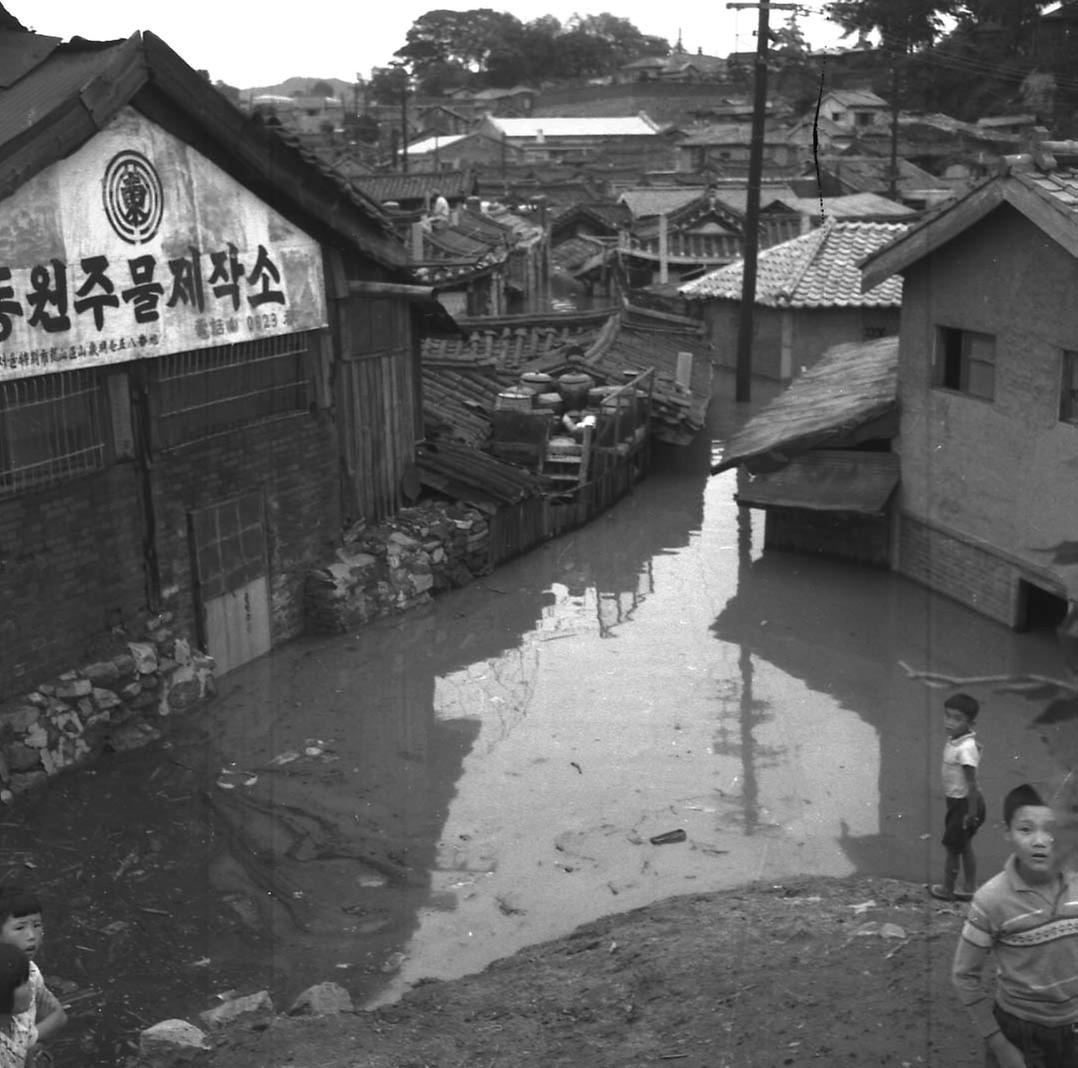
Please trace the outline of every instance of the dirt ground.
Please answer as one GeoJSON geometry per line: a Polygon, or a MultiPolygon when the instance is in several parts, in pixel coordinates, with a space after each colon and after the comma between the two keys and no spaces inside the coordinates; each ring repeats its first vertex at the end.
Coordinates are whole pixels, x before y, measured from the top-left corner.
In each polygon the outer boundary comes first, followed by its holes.
{"type": "Polygon", "coordinates": [[[212,1038],[216,1047],[205,1063],[240,1068],[294,1065],[309,1068],[481,1068],[566,1065],[618,1068],[669,1063],[684,1068],[771,1068],[788,1065],[932,1065],[965,1068],[982,1063],[978,1042],[949,984],[949,964],[962,920],[962,907],[926,901],[923,888],[891,879],[815,879],[676,898],[582,927],[563,939],[526,949],[471,977],[421,983],[398,1003],[372,1012],[326,1018],[251,1017],[212,1038]]]}

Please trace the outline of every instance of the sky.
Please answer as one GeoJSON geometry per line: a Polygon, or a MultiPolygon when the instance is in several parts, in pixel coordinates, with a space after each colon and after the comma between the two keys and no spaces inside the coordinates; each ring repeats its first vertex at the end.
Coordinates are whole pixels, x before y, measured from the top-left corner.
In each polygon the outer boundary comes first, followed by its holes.
{"type": "MultiPolygon", "coordinates": [[[[110,0],[91,6],[83,0],[0,0],[9,12],[35,33],[67,39],[76,36],[99,40],[123,39],[138,30],[149,30],[161,38],[192,67],[209,71],[211,77],[242,89],[274,85],[291,76],[355,80],[357,74],[368,79],[372,67],[385,65],[405,42],[407,31],[418,17],[431,9],[468,10],[484,7],[507,11],[524,21],[551,14],[564,23],[575,13],[586,15],[608,11],[633,23],[642,33],[664,37],[674,44],[680,30],[686,51],[720,55],[755,49],[756,9],[728,10],[725,0],[688,0],[668,8],[654,0],[601,0],[594,4],[515,0],[503,5],[489,0],[394,0],[385,8],[372,0],[345,4],[342,0],[307,0],[286,4],[273,0],[263,4],[197,0],[171,4],[146,4],[144,0],[110,0]]],[[[819,48],[843,45],[840,29],[820,15],[824,0],[808,0],[798,21],[810,45],[819,48]]],[[[788,13],[772,11],[772,25],[781,25],[788,13]]]]}

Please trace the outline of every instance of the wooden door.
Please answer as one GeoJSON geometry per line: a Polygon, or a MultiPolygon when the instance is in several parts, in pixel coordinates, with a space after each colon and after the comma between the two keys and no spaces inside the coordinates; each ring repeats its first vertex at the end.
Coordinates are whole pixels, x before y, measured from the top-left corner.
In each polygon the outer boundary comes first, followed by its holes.
{"type": "Polygon", "coordinates": [[[261,493],[248,495],[194,511],[188,515],[194,570],[196,608],[206,651],[216,659],[217,674],[222,674],[267,652],[271,646],[270,611],[266,544],[261,493]]]}

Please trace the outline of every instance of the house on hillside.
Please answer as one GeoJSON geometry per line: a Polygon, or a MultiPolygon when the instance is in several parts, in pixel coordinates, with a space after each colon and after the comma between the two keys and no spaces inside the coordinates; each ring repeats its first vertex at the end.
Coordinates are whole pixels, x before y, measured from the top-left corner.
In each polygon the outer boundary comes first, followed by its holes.
{"type": "Polygon", "coordinates": [[[495,171],[504,164],[521,162],[524,158],[523,150],[509,144],[504,140],[497,140],[482,133],[472,132],[446,136],[435,134],[409,144],[405,150],[410,170],[433,172],[471,170],[481,167],[495,171]]]}
{"type": "Polygon", "coordinates": [[[1072,298],[1078,279],[1078,172],[1061,168],[1041,172],[1028,165],[993,178],[866,259],[863,285],[872,289],[902,276],[903,292],[898,375],[901,410],[901,481],[895,566],[899,571],[1012,627],[1056,625],[1078,598],[1073,475],[1078,465],[1078,306],[1072,298]]]}
{"type": "MultiPolygon", "coordinates": [[[[784,382],[817,362],[825,351],[843,342],[858,342],[897,334],[902,296],[901,280],[891,279],[862,294],[858,261],[907,232],[904,224],[841,222],[830,219],[809,233],[759,252],[752,358],[752,373],[784,382]]],[[[678,293],[700,312],[722,365],[735,366],[741,302],[743,264],[740,260],[679,287],[678,293]]]]}
{"type": "Polygon", "coordinates": [[[622,65],[615,74],[614,81],[620,83],[659,81],[671,83],[695,83],[720,81],[726,76],[726,60],[721,57],[702,54],[702,48],[695,55],[678,49],[668,55],[642,57],[622,65]]]}
{"type": "MultiPolygon", "coordinates": [[[[400,484],[420,438],[417,303],[430,300],[408,269],[404,250],[379,207],[282,137],[246,116],[150,32],[106,43],[8,32],[0,100],[0,593],[3,604],[0,698],[89,662],[148,617],[170,619],[172,631],[212,654],[224,671],[302,631],[304,574],[338,538],[344,520],[379,519],[400,507],[400,484]]],[[[159,700],[149,683],[142,704],[159,700]]]]}
{"type": "MultiPolygon", "coordinates": [[[[677,171],[695,173],[712,167],[720,174],[742,174],[747,172],[751,140],[751,127],[743,124],[722,124],[708,127],[704,130],[691,132],[677,143],[677,171]]],[[[800,163],[800,151],[787,140],[785,131],[776,128],[765,131],[763,153],[765,175],[783,172],[800,163]]]]}
{"type": "Polygon", "coordinates": [[[427,136],[438,135],[444,137],[467,133],[474,124],[473,116],[444,104],[437,103],[418,107],[415,128],[420,135],[427,136]]]}
{"type": "Polygon", "coordinates": [[[487,115],[478,126],[479,131],[497,140],[504,138],[509,144],[522,150],[526,160],[534,162],[557,162],[569,156],[577,157],[597,154],[603,151],[646,151],[662,142],[660,127],[642,113],[632,117],[594,117],[572,118],[548,116],[525,118],[503,118],[487,115]]]}
{"type": "Polygon", "coordinates": [[[851,133],[859,133],[870,129],[887,127],[890,122],[890,106],[884,99],[867,89],[832,89],[824,92],[812,114],[819,113],[820,117],[851,133]]]}

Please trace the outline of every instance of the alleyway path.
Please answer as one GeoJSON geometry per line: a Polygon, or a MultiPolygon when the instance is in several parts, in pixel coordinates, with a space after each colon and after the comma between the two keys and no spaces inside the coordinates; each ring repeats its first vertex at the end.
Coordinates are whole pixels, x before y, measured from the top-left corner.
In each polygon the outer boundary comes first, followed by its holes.
{"type": "MultiPolygon", "coordinates": [[[[72,776],[29,814],[37,864],[50,872],[86,831],[69,818],[77,797],[96,806],[94,858],[79,876],[98,933],[122,900],[150,951],[80,957],[86,977],[149,1018],[206,1007],[214,991],[271,987],[282,1004],[310,982],[334,978],[370,1004],[392,999],[423,976],[454,977],[595,917],[679,894],[805,874],[875,873],[924,880],[938,867],[940,696],[908,678],[898,662],[960,676],[1009,670],[1058,671],[1050,635],[1015,635],[887,573],[784,554],[762,556],[759,512],[747,537],[732,501],[733,473],[709,479],[706,441],[698,449],[662,456],[653,476],[606,516],[406,618],[383,622],[339,639],[299,641],[226,677],[213,707],[180,727],[167,746],[108,758],[92,776],[72,776]],[[681,829],[686,841],[654,846],[650,837],[681,829]],[[134,849],[139,860],[116,876],[117,864],[134,849]]],[[[1035,710],[1018,699],[992,698],[982,717],[985,787],[993,815],[1011,784],[1054,774],[1044,742],[1030,724],[1035,710]]],[[[46,968],[79,981],[72,944],[93,938],[63,916],[46,968]]],[[[999,831],[987,825],[978,841],[984,872],[1004,857],[999,831]]],[[[712,415],[716,436],[742,415],[720,399],[712,415]]]]}

